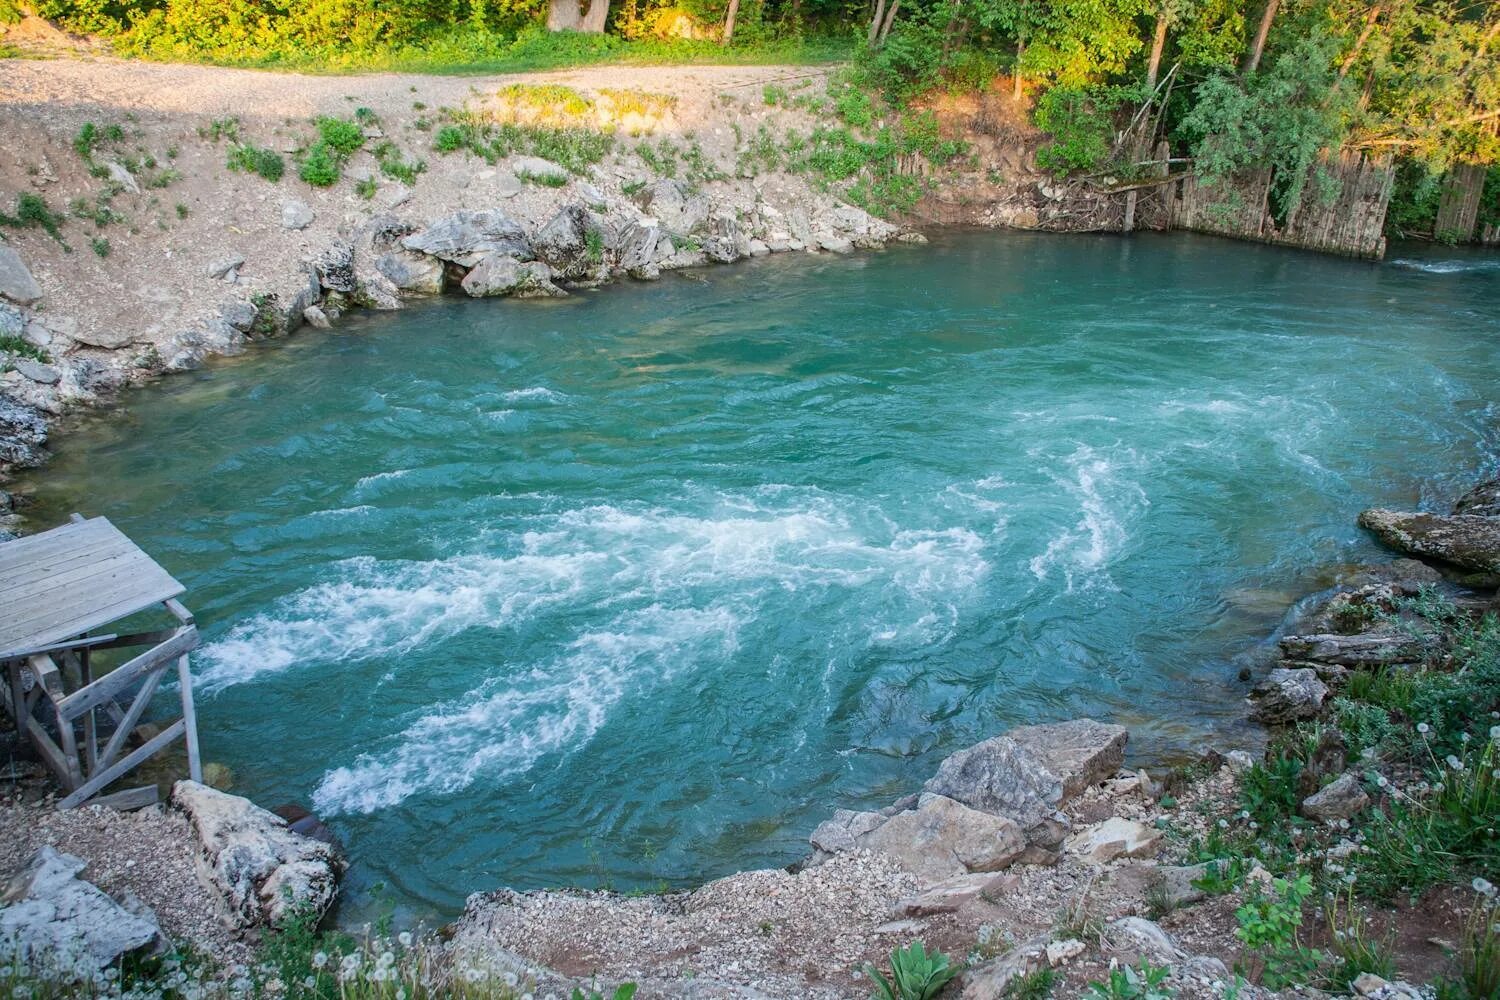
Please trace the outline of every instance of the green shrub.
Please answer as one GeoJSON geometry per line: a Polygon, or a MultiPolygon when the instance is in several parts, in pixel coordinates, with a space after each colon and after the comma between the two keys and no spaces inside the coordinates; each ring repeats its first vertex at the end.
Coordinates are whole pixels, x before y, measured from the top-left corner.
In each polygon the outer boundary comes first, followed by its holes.
{"type": "Polygon", "coordinates": [[[1113,148],[1114,116],[1123,99],[1119,90],[1091,87],[1053,87],[1044,93],[1037,102],[1033,116],[1036,126],[1051,135],[1050,141],[1038,149],[1036,157],[1038,166],[1060,177],[1076,172],[1094,172],[1109,162],[1113,148]]]}
{"type": "Polygon", "coordinates": [[[96,255],[101,258],[105,258],[109,256],[111,249],[110,241],[104,237],[94,237],[91,241],[91,248],[96,255]]]}
{"type": "Polygon", "coordinates": [[[1105,982],[1094,981],[1089,984],[1083,996],[1091,1000],[1170,1000],[1175,994],[1164,983],[1171,970],[1166,966],[1154,966],[1144,959],[1138,969],[1128,966],[1111,969],[1105,982]]]}
{"type": "Polygon", "coordinates": [[[1306,982],[1313,975],[1321,955],[1300,945],[1298,933],[1303,920],[1303,906],[1313,889],[1312,876],[1305,873],[1294,879],[1274,878],[1270,887],[1257,889],[1236,911],[1237,927],[1234,934],[1246,947],[1248,953],[1262,964],[1261,981],[1273,990],[1306,982]]]}
{"type": "Polygon", "coordinates": [[[7,214],[0,210],[0,225],[16,228],[40,228],[59,243],[63,243],[60,230],[64,218],[53,212],[41,196],[25,192],[17,197],[13,214],[7,214]]]}
{"type": "Polygon", "coordinates": [[[278,181],[283,177],[285,170],[285,162],[280,154],[272,150],[245,143],[231,147],[226,164],[231,171],[253,173],[273,183],[278,181]]]}
{"type": "Polygon", "coordinates": [[[341,175],[341,162],[339,156],[325,143],[319,142],[304,153],[299,166],[299,177],[305,182],[315,187],[330,187],[337,183],[341,175]]]}
{"type": "Polygon", "coordinates": [[[341,157],[346,158],[363,147],[365,140],[362,128],[358,123],[330,116],[319,116],[315,121],[319,137],[319,144],[329,148],[341,157]]]}

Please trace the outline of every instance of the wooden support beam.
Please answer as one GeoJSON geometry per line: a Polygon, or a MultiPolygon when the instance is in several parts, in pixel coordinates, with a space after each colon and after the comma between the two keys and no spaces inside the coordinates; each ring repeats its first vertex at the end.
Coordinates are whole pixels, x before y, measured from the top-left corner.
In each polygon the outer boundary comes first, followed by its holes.
{"type": "Polygon", "coordinates": [[[141,764],[182,735],[185,729],[184,720],[179,719],[160,734],[115,764],[102,771],[74,790],[57,804],[59,809],[72,809],[85,802],[100,790],[141,764]]]}
{"type": "Polygon", "coordinates": [[[148,672],[175,657],[185,654],[197,646],[198,636],[195,626],[186,626],[167,642],[138,656],[92,684],[61,700],[60,709],[68,718],[73,718],[112,699],[138,681],[148,672]]]}
{"type": "Polygon", "coordinates": [[[163,667],[148,676],[144,684],[129,708],[120,720],[114,733],[106,745],[99,761],[101,767],[108,767],[124,747],[137,723],[155,693],[167,667],[163,667]]]}
{"type": "Polygon", "coordinates": [[[67,786],[70,776],[69,768],[61,750],[39,722],[27,715],[25,723],[25,727],[33,745],[59,782],[67,786]]]}

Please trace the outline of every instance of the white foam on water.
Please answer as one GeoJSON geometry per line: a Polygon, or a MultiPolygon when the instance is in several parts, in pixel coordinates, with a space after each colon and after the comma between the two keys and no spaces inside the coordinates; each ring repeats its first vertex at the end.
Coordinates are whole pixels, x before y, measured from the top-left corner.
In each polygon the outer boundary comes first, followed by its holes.
{"type": "Polygon", "coordinates": [[[735,652],[740,620],[726,608],[668,609],[654,606],[617,617],[607,629],[587,632],[573,641],[555,660],[532,669],[525,676],[494,678],[452,703],[419,718],[396,737],[392,748],[359,755],[351,765],[327,771],[312,797],[320,814],[367,813],[390,807],[419,792],[452,794],[483,777],[491,780],[527,770],[544,755],[582,746],[602,727],[612,707],[631,694],[645,694],[691,664],[710,658],[720,662],[735,652]]]}
{"type": "Polygon", "coordinates": [[[568,396],[545,387],[537,386],[504,392],[502,398],[507,402],[538,401],[556,404],[562,404],[568,401],[568,396]]]}
{"type": "Polygon", "coordinates": [[[1110,563],[1129,541],[1128,520],[1149,503],[1143,488],[1124,474],[1138,463],[1136,452],[1121,448],[1116,455],[1103,454],[1089,446],[1081,446],[1065,460],[1066,471],[1048,473],[1055,483],[1077,502],[1080,517],[1073,526],[1063,529],[1050,539],[1044,551],[1029,561],[1030,570],[1038,580],[1046,580],[1055,570],[1062,573],[1067,591],[1072,592],[1076,585],[1114,587],[1107,571],[1110,563]]]}
{"type": "Polygon", "coordinates": [[[565,601],[578,591],[589,562],[602,557],[587,553],[561,556],[524,554],[512,558],[471,556],[425,562],[379,561],[364,556],[335,565],[337,580],[313,586],[288,597],[269,610],[233,626],[225,637],[205,647],[198,658],[206,665],[198,682],[207,694],[303,664],[355,662],[378,656],[394,656],[471,627],[494,627],[530,617],[543,605],[565,601]]]}
{"type": "Polygon", "coordinates": [[[1500,261],[1488,260],[1447,260],[1429,261],[1409,259],[1397,259],[1389,261],[1390,266],[1432,274],[1449,274],[1479,272],[1495,270],[1500,270],[1500,261]]]}

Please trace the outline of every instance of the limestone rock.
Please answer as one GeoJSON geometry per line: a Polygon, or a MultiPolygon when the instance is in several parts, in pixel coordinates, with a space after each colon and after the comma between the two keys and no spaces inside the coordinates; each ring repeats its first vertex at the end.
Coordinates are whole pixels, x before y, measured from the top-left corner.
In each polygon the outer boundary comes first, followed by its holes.
{"type": "Polygon", "coordinates": [[[431,223],[426,229],[402,239],[402,247],[469,268],[475,266],[485,255],[493,253],[507,254],[525,260],[533,257],[529,241],[520,224],[496,209],[477,212],[460,211],[431,223]]]}
{"type": "Polygon", "coordinates": [[[831,233],[822,233],[815,236],[818,247],[826,251],[838,254],[848,254],[853,252],[854,246],[850,239],[831,233]]]}
{"type": "Polygon", "coordinates": [[[1327,821],[1351,818],[1369,806],[1370,800],[1362,785],[1360,778],[1354,772],[1348,771],[1301,802],[1301,812],[1309,818],[1327,821]]]}
{"type": "Polygon", "coordinates": [[[12,367],[24,377],[31,381],[45,385],[56,385],[61,377],[61,372],[57,367],[22,357],[16,357],[9,362],[12,367]]]}
{"type": "Polygon", "coordinates": [[[326,289],[347,294],[355,292],[359,285],[355,270],[354,251],[352,244],[340,241],[325,248],[312,262],[312,268],[321,286],[326,289]]]}
{"type": "Polygon", "coordinates": [[[708,198],[701,194],[690,192],[685,185],[674,179],[662,179],[645,188],[638,196],[641,205],[667,232],[681,236],[693,234],[707,222],[711,208],[708,198]]]}
{"type": "Polygon", "coordinates": [[[178,781],[173,789],[172,804],[186,814],[199,843],[200,867],[208,880],[222,893],[232,913],[242,926],[282,924],[292,913],[304,909],[320,914],[326,911],[334,899],[344,864],[330,845],[290,831],[283,820],[243,798],[224,793],[191,781],[178,781]]]}
{"type": "Polygon", "coordinates": [[[1050,935],[1043,935],[1024,942],[1002,955],[983,964],[967,969],[961,979],[961,1000],[1004,1000],[1010,995],[1009,988],[1011,981],[1040,968],[1045,959],[1046,946],[1050,943],[1050,935]]]}
{"type": "Polygon", "coordinates": [[[0,464],[21,468],[39,467],[47,457],[43,447],[47,440],[47,424],[39,410],[0,394],[0,464]]]}
{"type": "Polygon", "coordinates": [[[1017,728],[948,757],[924,787],[924,791],[949,797],[977,810],[1009,817],[1027,829],[1062,805],[1067,799],[1118,770],[1128,734],[1124,728],[1084,719],[1050,725],[1017,728]]]}
{"type": "Polygon", "coordinates": [[[112,160],[103,163],[109,174],[111,180],[121,188],[133,194],[140,194],[139,185],[134,176],[123,164],[112,160]]]}
{"type": "Polygon", "coordinates": [[[442,261],[429,256],[401,249],[397,249],[383,255],[374,262],[376,270],[390,280],[398,290],[418,294],[439,294],[446,288],[446,268],[442,261]]]}
{"type": "Polygon", "coordinates": [[[326,330],[331,329],[332,325],[331,317],[319,306],[313,305],[305,308],[302,313],[302,318],[305,323],[315,329],[326,330]]]}
{"type": "Polygon", "coordinates": [[[24,337],[26,329],[29,325],[25,312],[0,300],[0,336],[15,337],[24,337]]]}
{"type": "Polygon", "coordinates": [[[587,282],[603,280],[607,274],[605,258],[612,240],[588,210],[580,204],[564,205],[533,238],[534,255],[550,267],[553,276],[562,280],[587,282]]]}
{"type": "Polygon", "coordinates": [[[554,182],[567,182],[571,177],[566,168],[551,161],[537,157],[522,157],[513,162],[512,169],[518,179],[528,178],[554,182]]]}
{"type": "Polygon", "coordinates": [[[1166,904],[1172,909],[1198,902],[1206,898],[1207,892],[1192,884],[1208,876],[1210,867],[1215,862],[1205,862],[1188,866],[1162,866],[1157,869],[1158,878],[1157,885],[1166,904]]]}
{"type": "Polygon", "coordinates": [[[923,794],[916,809],[898,813],[874,830],[857,838],[858,847],[889,855],[905,869],[923,878],[940,880],[969,872],[991,872],[1004,869],[1026,849],[1024,837],[1017,823],[1004,817],[981,812],[942,795],[923,794]]]}
{"type": "Polygon", "coordinates": [[[1254,703],[1252,717],[1269,724],[1284,724],[1318,715],[1330,690],[1311,668],[1286,669],[1277,667],[1252,691],[1251,698],[1254,703]]]}
{"type": "Polygon", "coordinates": [[[1500,517],[1500,477],[1492,477],[1477,484],[1464,494],[1456,503],[1454,509],[1454,514],[1490,517],[1500,517]]]}
{"type": "Polygon", "coordinates": [[[1361,513],[1357,521],[1386,545],[1408,554],[1481,573],[1500,574],[1500,519],[1467,513],[1450,515],[1371,509],[1361,513]]]}
{"type": "Polygon", "coordinates": [[[1115,950],[1132,952],[1157,964],[1171,964],[1185,956],[1170,935],[1154,922],[1138,916],[1128,916],[1113,921],[1105,928],[1105,937],[1115,950]]]}
{"type": "Polygon", "coordinates": [[[131,344],[134,340],[134,335],[127,330],[119,329],[80,328],[72,334],[72,339],[81,345],[107,350],[117,350],[131,344]]]}
{"type": "Polygon", "coordinates": [[[1290,660],[1355,668],[1374,668],[1393,663],[1418,663],[1429,651],[1429,637],[1394,628],[1383,628],[1378,630],[1354,635],[1324,634],[1283,636],[1278,642],[1281,655],[1290,660]]]}
{"type": "Polygon", "coordinates": [[[478,297],[513,295],[520,297],[555,297],[567,294],[552,283],[550,267],[542,261],[519,261],[510,255],[494,254],[486,257],[463,279],[462,288],[469,296],[478,297]]]}
{"type": "Polygon", "coordinates": [[[233,300],[221,305],[219,311],[220,317],[233,328],[242,332],[248,331],[254,326],[258,313],[256,306],[250,302],[239,300],[233,300]]]}
{"type": "Polygon", "coordinates": [[[1086,949],[1084,942],[1073,938],[1049,942],[1046,947],[1045,954],[1048,964],[1054,968],[1061,965],[1083,953],[1086,949]]]}
{"type": "Polygon", "coordinates": [[[833,817],[820,824],[810,836],[810,842],[815,849],[831,854],[855,850],[857,838],[873,830],[885,822],[886,818],[882,813],[840,809],[835,811],[833,817]]]}
{"type": "Polygon", "coordinates": [[[212,279],[223,279],[235,272],[245,263],[244,255],[234,254],[213,261],[204,269],[205,276],[212,279]]]}
{"type": "Polygon", "coordinates": [[[891,910],[896,918],[930,916],[935,914],[955,912],[967,903],[985,896],[994,899],[1015,888],[1019,880],[1013,875],[986,873],[958,875],[937,883],[913,896],[898,901],[891,910]]]}
{"type": "Polygon", "coordinates": [[[1136,821],[1117,817],[1112,817],[1081,831],[1068,840],[1067,849],[1093,864],[1105,864],[1120,857],[1140,858],[1154,856],[1160,846],[1161,832],[1136,821]]]}
{"type": "Polygon", "coordinates": [[[42,290],[16,251],[10,247],[0,246],[0,296],[20,305],[30,306],[42,298],[42,290]]]}
{"type": "Polygon", "coordinates": [[[658,225],[643,225],[631,223],[620,233],[619,246],[619,266],[632,277],[641,280],[654,280],[660,276],[660,263],[676,252],[670,236],[658,225]]]}
{"type": "Polygon", "coordinates": [[[315,221],[316,216],[312,209],[303,201],[296,199],[287,199],[282,203],[280,218],[282,227],[289,230],[304,230],[315,221]]]}
{"type": "Polygon", "coordinates": [[[77,877],[88,864],[76,856],[61,854],[49,845],[38,849],[5,889],[0,910],[0,944],[9,954],[29,959],[86,961],[98,968],[110,966],[122,956],[155,943],[160,931],[153,915],[133,913],[92,884],[77,877]]]}

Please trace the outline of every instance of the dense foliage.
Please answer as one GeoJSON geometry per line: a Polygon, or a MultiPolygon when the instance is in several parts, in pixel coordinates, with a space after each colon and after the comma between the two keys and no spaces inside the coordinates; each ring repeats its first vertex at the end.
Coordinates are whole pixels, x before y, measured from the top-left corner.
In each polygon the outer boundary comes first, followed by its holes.
{"type": "MultiPolygon", "coordinates": [[[[1252,167],[1271,167],[1273,210],[1283,219],[1318,187],[1320,158],[1341,148],[1394,156],[1403,165],[1390,220],[1396,233],[1431,232],[1439,201],[1436,179],[1453,163],[1500,163],[1500,5],[1489,0],[744,0],[319,0],[0,0],[0,20],[26,4],[69,28],[106,35],[127,55],[246,64],[339,67],[402,66],[421,69],[531,68],[604,60],[802,60],[854,56],[858,85],[881,93],[896,111],[934,89],[1009,85],[1017,97],[1033,96],[1036,124],[1056,137],[1042,152],[1041,166],[1056,172],[1130,171],[1159,136],[1171,139],[1174,156],[1191,158],[1199,175],[1215,179],[1252,167]],[[549,31],[562,22],[599,30],[549,31]]],[[[1500,196],[1491,183],[1480,221],[1500,217],[1500,196]]]]}

